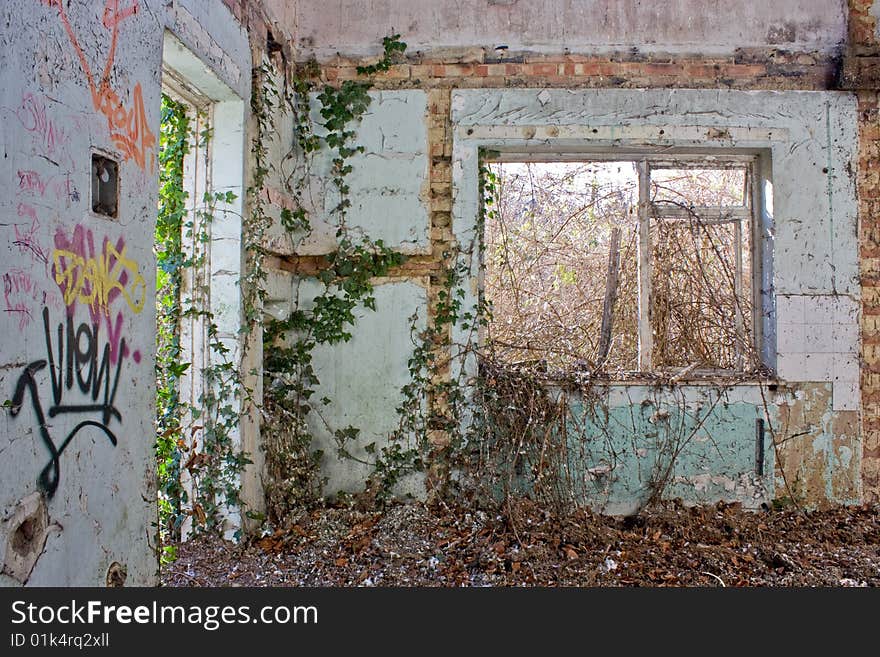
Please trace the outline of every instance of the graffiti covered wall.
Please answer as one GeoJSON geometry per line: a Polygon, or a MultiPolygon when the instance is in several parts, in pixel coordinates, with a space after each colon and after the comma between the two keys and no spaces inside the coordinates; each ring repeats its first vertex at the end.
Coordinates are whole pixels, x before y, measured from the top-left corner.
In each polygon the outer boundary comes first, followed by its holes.
{"type": "MultiPolygon", "coordinates": [[[[189,27],[188,43],[199,22],[181,5],[140,0],[74,1],[22,0],[5,2],[0,9],[0,116],[4,159],[0,174],[2,311],[0,319],[0,394],[5,406],[0,421],[0,515],[1,585],[145,585],[154,583],[157,567],[154,544],[156,518],[154,444],[155,258],[152,250],[157,198],[157,140],[164,31],[184,21],[189,27]]],[[[214,20],[236,24],[241,41],[248,43],[231,13],[223,11],[214,20]]],[[[211,26],[201,28],[209,41],[211,26]]]]}

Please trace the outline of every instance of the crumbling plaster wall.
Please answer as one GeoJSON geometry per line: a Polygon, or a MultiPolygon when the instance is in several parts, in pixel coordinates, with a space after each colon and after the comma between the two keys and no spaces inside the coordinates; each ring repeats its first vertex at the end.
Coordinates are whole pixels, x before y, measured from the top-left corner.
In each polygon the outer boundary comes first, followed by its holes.
{"type": "Polygon", "coordinates": [[[880,37],[878,31],[880,4],[874,0],[850,0],[849,41],[847,51],[856,64],[860,58],[869,64],[866,69],[869,73],[864,79],[849,87],[855,90],[858,98],[859,160],[857,180],[860,222],[860,269],[862,289],[862,310],[861,397],[863,413],[861,427],[863,437],[862,468],[863,494],[865,501],[880,501],[880,247],[880,136],[880,98],[878,98],[877,57],[880,53],[880,37]]]}
{"type": "MultiPolygon", "coordinates": [[[[770,269],[764,319],[767,360],[783,383],[805,383],[790,400],[773,394],[766,406],[751,401],[753,411],[772,425],[778,424],[778,409],[821,390],[831,393],[819,420],[808,421],[810,428],[793,427],[790,434],[814,435],[816,425],[823,428],[807,450],[805,469],[818,468],[822,475],[799,492],[813,502],[850,502],[859,499],[850,486],[839,492],[830,485],[843,463],[849,471],[844,479],[858,481],[860,445],[846,441],[851,457],[832,458],[836,421],[857,422],[859,406],[859,300],[857,208],[853,175],[857,151],[856,104],[853,94],[834,92],[763,92],[679,90],[453,90],[451,98],[453,209],[455,238],[462,244],[473,240],[479,201],[477,184],[480,149],[557,152],[577,152],[652,149],[698,148],[708,154],[739,149],[768,152],[772,197],[764,212],[773,218],[762,227],[763,265],[770,269]]],[[[754,469],[754,423],[739,426],[740,465],[744,473],[754,469]]],[[[717,475],[716,464],[704,460],[694,474],[717,475]]],[[[769,477],[766,492],[771,498],[780,492],[769,477]]],[[[744,498],[737,475],[734,480],[734,498],[744,498]]],[[[710,418],[703,427],[711,436],[714,421],[710,418]]],[[[797,468],[789,468],[788,477],[795,480],[797,468]]],[[[471,273],[475,282],[480,274],[475,265],[471,273]]],[[[687,500],[687,489],[675,488],[687,500]]],[[[453,339],[460,342],[465,336],[453,333],[453,339]]],[[[620,485],[627,480],[624,466],[620,485]]]]}
{"type": "MultiPolygon", "coordinates": [[[[673,493],[695,501],[717,496],[752,503],[790,494],[808,504],[851,503],[875,494],[875,485],[862,489],[866,453],[860,423],[861,286],[855,187],[858,148],[855,95],[836,91],[837,58],[847,36],[847,2],[819,5],[799,3],[720,3],[708,11],[705,3],[640,3],[638,11],[628,3],[568,5],[554,12],[542,4],[516,2],[432,3],[343,3],[343,11],[329,12],[301,3],[295,12],[298,57],[317,56],[326,84],[358,78],[355,65],[374,60],[382,36],[397,31],[408,45],[407,56],[371,79],[376,91],[418,90],[426,93],[428,166],[422,203],[429,217],[429,247],[415,264],[390,272],[393,281],[427,280],[427,309],[433,309],[452,246],[467,243],[476,213],[476,146],[515,145],[551,149],[565,132],[573,149],[629,146],[758,149],[772,169],[774,222],[767,227],[768,257],[764,355],[780,376],[772,385],[721,386],[749,411],[719,416],[717,430],[726,436],[733,426],[740,442],[731,441],[724,459],[693,458],[677,473],[673,493]],[[757,418],[764,418],[768,470],[755,497],[755,424],[757,418]],[[522,128],[537,127],[538,134],[529,140],[522,128]],[[599,126],[599,138],[579,128],[599,126]]],[[[279,267],[299,273],[317,266],[309,251],[287,248],[279,267]]],[[[607,493],[619,502],[636,499],[640,482],[627,474],[630,463],[621,469],[620,487],[607,493]]],[[[639,386],[613,386],[609,401],[637,394],[639,386]]],[[[400,216],[396,198],[382,198],[383,213],[400,216]]],[[[431,439],[441,451],[447,438],[435,431],[431,439]]],[[[333,377],[331,363],[322,359],[317,364],[333,377]]],[[[685,407],[699,405],[699,393],[685,401],[685,407]]],[[[324,466],[330,471],[350,467],[341,462],[324,466]]],[[[410,228],[421,225],[421,211],[410,228]]]]}
{"type": "Polygon", "coordinates": [[[859,502],[859,440],[857,414],[834,412],[830,383],[767,385],[697,381],[673,386],[593,383],[582,396],[579,390],[565,392],[569,413],[566,427],[569,488],[575,499],[605,513],[631,514],[646,504],[659,490],[665,498],[679,498],[689,503],[738,502],[748,509],[788,498],[811,505],[859,502]]]}
{"type": "Polygon", "coordinates": [[[315,55],[321,62],[331,59],[338,53],[344,56],[372,55],[377,36],[391,30],[404,34],[412,52],[433,53],[446,49],[492,50],[498,45],[507,45],[511,53],[523,51],[546,54],[570,53],[579,54],[634,48],[642,52],[729,54],[736,50],[772,46],[798,51],[832,51],[840,46],[846,34],[846,0],[823,3],[788,0],[766,3],[708,0],[602,0],[594,2],[538,2],[523,0],[479,0],[466,2],[389,0],[339,0],[330,11],[324,3],[300,2],[296,10],[297,46],[303,55],[315,55]]]}
{"type": "Polygon", "coordinates": [[[157,157],[163,40],[167,28],[220,80],[245,98],[249,94],[251,53],[244,29],[222,4],[183,0],[125,0],[56,2],[47,0],[9,0],[0,6],[0,71],[3,162],[0,175],[3,245],[4,312],[0,316],[0,386],[6,405],[0,421],[0,511],[4,585],[102,586],[106,584],[148,585],[156,582],[155,383],[155,261],[153,243],[157,196],[157,157]],[[119,162],[119,204],[116,218],[92,211],[91,154],[99,153],[119,162]]]}
{"type": "MultiPolygon", "coordinates": [[[[351,341],[330,345],[320,345],[313,353],[316,375],[320,382],[313,396],[317,400],[325,397],[331,401],[309,416],[309,428],[315,439],[314,446],[325,454],[321,464],[328,493],[359,491],[370,472],[369,459],[364,447],[372,443],[381,450],[399,422],[394,410],[402,401],[401,389],[410,379],[407,364],[413,346],[409,318],[417,312],[419,331],[425,327],[429,281],[425,273],[409,268],[407,276],[376,280],[376,311],[359,309],[351,341]],[[334,432],[352,426],[360,430],[356,441],[346,447],[356,459],[338,459],[334,432]]],[[[371,104],[358,127],[355,142],[365,150],[348,160],[353,169],[348,179],[351,203],[345,224],[357,235],[361,233],[415,259],[430,255],[430,226],[428,210],[427,97],[423,90],[392,90],[371,92],[371,104]]],[[[307,165],[285,159],[291,144],[276,134],[270,145],[270,160],[290,163],[271,173],[266,185],[267,211],[277,219],[286,202],[285,172],[295,180],[304,175],[303,201],[310,214],[312,230],[308,236],[287,234],[277,222],[266,238],[267,248],[278,257],[267,285],[266,313],[277,319],[285,318],[294,307],[308,310],[324,288],[311,274],[292,263],[309,261],[334,251],[337,240],[332,210],[339,204],[339,194],[331,180],[331,153],[325,148],[317,152],[307,165]]],[[[288,118],[283,118],[279,135],[293,134],[288,118]]],[[[419,492],[417,481],[411,481],[405,487],[408,492],[419,492]]],[[[316,110],[312,119],[320,121],[316,110]]]]}

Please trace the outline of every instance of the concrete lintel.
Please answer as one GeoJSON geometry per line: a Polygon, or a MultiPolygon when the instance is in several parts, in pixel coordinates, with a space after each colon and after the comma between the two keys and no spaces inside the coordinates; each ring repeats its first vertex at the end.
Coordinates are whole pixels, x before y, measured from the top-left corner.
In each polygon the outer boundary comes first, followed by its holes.
{"type": "Polygon", "coordinates": [[[763,145],[774,140],[787,140],[790,132],[784,128],[759,128],[744,126],[727,126],[723,127],[678,125],[597,125],[569,124],[565,125],[519,125],[459,126],[456,130],[456,137],[461,138],[493,140],[498,139],[518,139],[538,141],[551,140],[559,146],[558,140],[575,140],[591,142],[626,142],[657,145],[691,142],[695,144],[717,146],[730,146],[735,144],[740,146],[763,145]]]}

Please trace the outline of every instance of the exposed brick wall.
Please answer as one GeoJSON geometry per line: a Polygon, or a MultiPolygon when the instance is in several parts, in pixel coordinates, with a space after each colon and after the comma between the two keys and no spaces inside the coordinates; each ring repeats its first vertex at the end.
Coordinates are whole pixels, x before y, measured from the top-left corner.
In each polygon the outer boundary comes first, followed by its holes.
{"type": "MultiPolygon", "coordinates": [[[[576,88],[607,87],[634,88],[659,88],[808,89],[827,89],[835,83],[838,62],[818,55],[771,50],[740,53],[734,57],[722,58],[691,57],[683,58],[634,57],[627,54],[606,57],[562,56],[555,58],[535,55],[521,61],[502,62],[484,59],[483,53],[467,53],[436,59],[400,63],[373,78],[378,88],[493,87],[517,87],[530,86],[576,88]]],[[[331,83],[359,77],[355,69],[361,62],[342,60],[323,66],[324,80],[331,83]]]]}
{"type": "Polygon", "coordinates": [[[876,20],[870,13],[871,6],[874,4],[874,0],[849,0],[848,42],[849,50],[856,55],[867,55],[876,54],[880,48],[875,36],[876,20]]]}
{"type": "Polygon", "coordinates": [[[862,282],[862,374],[861,378],[863,451],[862,456],[863,499],[873,502],[880,500],[880,105],[877,92],[859,92],[859,135],[860,143],[858,183],[862,282]]]}
{"type": "MultiPolygon", "coordinates": [[[[862,456],[862,496],[865,502],[880,502],[880,95],[877,90],[863,89],[857,91],[859,106],[859,170],[857,179],[859,202],[862,314],[862,372],[861,376],[863,449],[862,456]]],[[[856,56],[876,55],[880,48],[875,36],[875,19],[869,13],[872,0],[850,0],[849,43],[849,54],[856,56]]]]}
{"type": "MultiPolygon", "coordinates": [[[[451,93],[450,88],[435,88],[428,91],[428,100],[429,198],[431,255],[433,260],[443,266],[450,264],[449,257],[452,253],[454,237],[452,231],[452,182],[451,171],[452,139],[450,113],[451,93]]],[[[447,415],[446,400],[441,397],[428,399],[432,420],[432,428],[429,437],[436,456],[431,461],[427,481],[429,493],[439,488],[447,481],[446,459],[440,457],[448,445],[448,434],[443,428],[443,422],[447,415]]],[[[435,359],[440,366],[436,376],[439,383],[451,380],[448,348],[452,336],[448,330],[443,335],[437,336],[435,359]]],[[[435,316],[439,293],[443,288],[443,273],[438,271],[431,274],[428,295],[430,316],[435,316]]]]}

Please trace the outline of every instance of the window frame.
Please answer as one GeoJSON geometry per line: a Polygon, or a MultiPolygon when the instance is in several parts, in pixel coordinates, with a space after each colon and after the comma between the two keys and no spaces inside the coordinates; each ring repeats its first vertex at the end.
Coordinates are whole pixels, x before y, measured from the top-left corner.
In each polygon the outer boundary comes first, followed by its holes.
{"type": "Polygon", "coordinates": [[[720,215],[718,223],[733,223],[736,236],[736,297],[742,297],[743,277],[743,230],[749,230],[750,285],[751,321],[748,327],[744,326],[744,320],[738,312],[736,331],[749,340],[755,363],[747,363],[741,350],[737,357],[737,366],[734,370],[710,367],[694,368],[689,367],[679,368],[678,378],[684,374],[752,376],[765,367],[767,359],[767,345],[763,344],[763,317],[766,312],[764,282],[766,262],[763,244],[763,224],[764,204],[761,171],[762,153],[754,150],[719,153],[708,150],[689,149],[685,152],[662,152],[626,149],[621,152],[605,152],[577,151],[555,152],[500,150],[482,147],[480,160],[485,164],[582,162],[631,162],[635,164],[638,177],[638,359],[637,376],[652,377],[667,371],[658,371],[653,365],[653,327],[650,314],[651,302],[651,222],[653,218],[685,217],[691,214],[682,208],[660,208],[661,204],[651,202],[651,171],[661,169],[745,169],[747,206],[690,206],[693,211],[720,215]]]}

